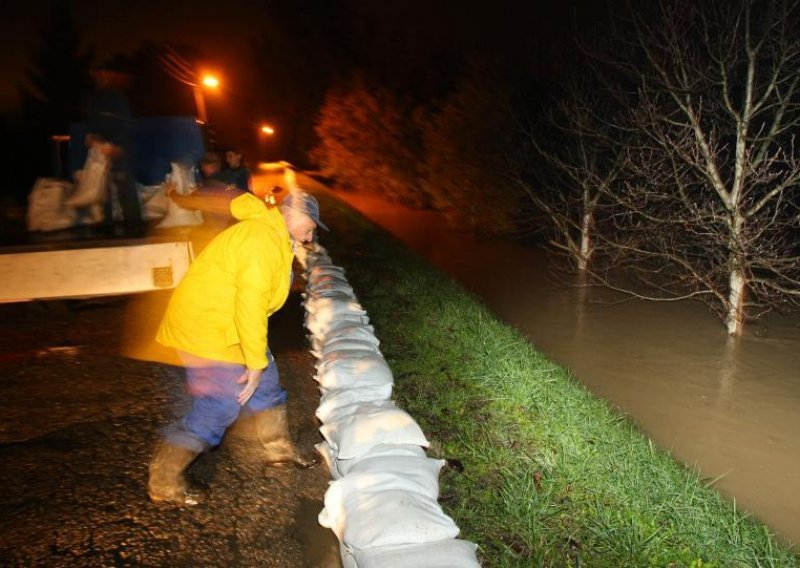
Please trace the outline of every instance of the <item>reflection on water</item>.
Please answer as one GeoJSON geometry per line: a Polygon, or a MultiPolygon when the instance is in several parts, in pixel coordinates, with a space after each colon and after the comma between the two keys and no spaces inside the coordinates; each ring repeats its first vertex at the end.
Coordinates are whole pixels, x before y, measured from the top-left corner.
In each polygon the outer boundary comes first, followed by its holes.
{"type": "Polygon", "coordinates": [[[501,243],[484,243],[448,231],[442,219],[432,212],[413,211],[374,198],[349,194],[337,194],[474,292],[500,317],[523,331],[541,349],[568,368],[597,395],[608,400],[632,417],[654,440],[690,466],[696,466],[725,495],[735,499],[738,507],[752,512],[787,540],[800,543],[800,494],[797,489],[800,460],[800,354],[800,331],[797,320],[771,318],[767,335],[729,338],[719,320],[701,305],[687,302],[669,303],[630,301],[615,304],[593,301],[603,292],[556,286],[549,274],[544,253],[501,243]],[[588,302],[580,300],[582,294],[590,296],[588,302]]]}

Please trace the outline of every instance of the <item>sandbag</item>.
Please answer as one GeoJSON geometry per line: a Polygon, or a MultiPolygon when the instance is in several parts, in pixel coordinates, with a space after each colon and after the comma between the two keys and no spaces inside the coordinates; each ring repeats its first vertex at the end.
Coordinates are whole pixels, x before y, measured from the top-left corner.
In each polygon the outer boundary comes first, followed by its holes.
{"type": "Polygon", "coordinates": [[[355,476],[368,476],[372,482],[379,480],[380,489],[401,489],[418,493],[437,500],[439,496],[439,474],[445,464],[445,460],[425,457],[375,456],[361,459],[349,469],[348,478],[355,476]],[[401,481],[393,481],[394,476],[401,481]],[[385,474],[392,477],[384,477],[385,474]]]}
{"type": "Polygon", "coordinates": [[[163,184],[151,186],[144,186],[137,183],[137,190],[142,207],[142,216],[144,220],[152,220],[161,218],[166,215],[169,205],[170,200],[167,196],[163,184]]]}
{"type": "Polygon", "coordinates": [[[397,489],[375,490],[364,490],[356,485],[365,479],[361,476],[351,474],[332,482],[325,496],[325,506],[318,518],[320,524],[331,529],[343,544],[354,549],[364,549],[376,547],[428,543],[458,537],[459,529],[451,518],[443,512],[436,500],[418,493],[397,489]]]}
{"type": "Polygon", "coordinates": [[[333,265],[327,266],[316,266],[307,270],[306,273],[306,277],[309,282],[313,281],[317,278],[325,276],[336,276],[344,278],[346,271],[344,267],[333,265]]]}
{"type": "Polygon", "coordinates": [[[318,349],[312,349],[311,353],[319,359],[324,359],[324,357],[330,354],[349,351],[366,351],[375,354],[381,354],[378,346],[369,341],[357,339],[344,338],[340,338],[333,341],[326,342],[318,349]]]}
{"type": "Polygon", "coordinates": [[[383,384],[356,388],[342,389],[321,389],[322,393],[319,404],[315,413],[317,417],[321,422],[326,423],[335,417],[343,408],[356,404],[368,402],[388,402],[392,394],[393,384],[383,384]]]}
{"type": "MultiPolygon", "coordinates": [[[[173,199],[168,199],[167,212],[163,219],[157,226],[157,228],[166,228],[182,226],[195,226],[203,223],[203,219],[202,212],[195,210],[190,210],[182,208],[173,199]]],[[[172,172],[166,177],[170,183],[174,184],[176,193],[183,195],[187,195],[193,192],[196,188],[193,170],[187,166],[176,162],[171,162],[172,172]]]]}
{"type": "Polygon", "coordinates": [[[88,150],[86,160],[82,169],[76,172],[76,184],[74,192],[64,201],[64,205],[71,207],[84,207],[104,203],[108,197],[108,180],[110,169],[110,160],[101,150],[102,144],[95,144],[88,150]]]}
{"type": "Polygon", "coordinates": [[[331,331],[350,324],[369,324],[369,319],[366,314],[362,315],[346,313],[340,315],[335,318],[331,318],[323,316],[317,317],[314,315],[306,315],[305,327],[315,336],[321,336],[331,331]]]}
{"type": "Polygon", "coordinates": [[[318,351],[322,349],[326,344],[342,339],[354,339],[371,343],[378,347],[380,342],[374,334],[374,328],[370,325],[363,325],[346,322],[346,323],[328,331],[329,332],[318,337],[309,337],[313,350],[318,351]]]}
{"type": "Polygon", "coordinates": [[[364,460],[383,457],[425,457],[426,453],[425,449],[419,445],[411,444],[379,444],[371,448],[365,453],[357,458],[347,459],[338,459],[335,451],[327,442],[323,442],[333,461],[337,475],[341,477],[348,475],[352,468],[364,460]]]}
{"type": "Polygon", "coordinates": [[[332,297],[321,297],[312,295],[308,297],[305,303],[305,307],[309,314],[319,317],[327,316],[333,318],[339,315],[346,314],[364,315],[367,313],[360,304],[344,295],[332,297]]]}
{"type": "Polygon", "coordinates": [[[468,541],[457,539],[448,539],[439,541],[420,544],[397,546],[354,549],[346,552],[352,559],[356,568],[480,568],[476,553],[477,545],[468,541]]]}
{"type": "Polygon", "coordinates": [[[370,402],[372,403],[360,403],[342,408],[331,420],[320,427],[320,433],[336,452],[337,459],[351,459],[360,457],[379,444],[409,444],[426,447],[430,444],[419,426],[409,414],[389,403],[370,402]]]}
{"type": "Polygon", "coordinates": [[[28,197],[28,206],[26,218],[27,229],[31,231],[48,231],[59,230],[73,226],[77,220],[75,210],[64,206],[65,197],[72,191],[72,183],[53,178],[37,178],[28,197]]]}
{"type": "Polygon", "coordinates": [[[352,388],[366,386],[375,386],[394,383],[393,376],[391,370],[382,355],[367,351],[338,353],[326,355],[325,359],[317,363],[317,373],[314,377],[321,387],[329,389],[340,388],[352,388]]]}

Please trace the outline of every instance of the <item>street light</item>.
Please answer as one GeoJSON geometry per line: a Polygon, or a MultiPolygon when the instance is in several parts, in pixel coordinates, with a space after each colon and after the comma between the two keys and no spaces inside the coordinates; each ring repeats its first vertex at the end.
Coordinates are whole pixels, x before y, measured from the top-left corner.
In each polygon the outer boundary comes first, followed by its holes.
{"type": "Polygon", "coordinates": [[[198,115],[198,122],[201,124],[207,124],[207,114],[203,90],[203,86],[216,89],[219,85],[219,81],[218,78],[212,75],[204,75],[199,83],[186,83],[192,86],[196,104],[198,115]]]}
{"type": "Polygon", "coordinates": [[[265,159],[266,151],[266,138],[275,134],[275,129],[268,124],[262,123],[259,127],[259,133],[262,135],[258,137],[259,147],[259,154],[262,159],[265,159]]]}
{"type": "Polygon", "coordinates": [[[216,89],[219,85],[219,79],[212,75],[199,73],[196,67],[169,45],[165,45],[165,51],[159,54],[158,58],[163,67],[171,77],[192,88],[197,110],[197,122],[204,125],[207,123],[207,115],[203,87],[216,89]]]}
{"type": "Polygon", "coordinates": [[[202,84],[207,87],[213,88],[217,88],[219,86],[219,82],[218,78],[212,75],[205,75],[202,80],[202,84]]]}

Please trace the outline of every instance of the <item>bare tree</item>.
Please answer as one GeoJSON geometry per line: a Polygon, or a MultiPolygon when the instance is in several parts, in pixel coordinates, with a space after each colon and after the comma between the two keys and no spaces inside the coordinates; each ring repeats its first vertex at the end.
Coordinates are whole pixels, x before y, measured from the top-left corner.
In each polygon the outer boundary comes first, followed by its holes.
{"type": "Polygon", "coordinates": [[[613,192],[612,187],[619,181],[623,155],[619,150],[620,131],[613,128],[601,114],[609,111],[609,107],[586,82],[579,78],[570,81],[564,97],[560,98],[545,118],[546,128],[528,129],[527,138],[542,168],[535,166],[532,181],[519,177],[518,183],[531,199],[534,205],[546,215],[550,226],[549,246],[566,256],[579,275],[586,276],[598,242],[596,237],[597,217],[603,204],[613,192]]]}
{"type": "Polygon", "coordinates": [[[800,216],[798,212],[800,161],[793,134],[800,123],[798,3],[776,0],[663,0],[654,14],[630,16],[631,41],[641,58],[616,62],[616,69],[638,80],[638,102],[627,123],[639,136],[623,153],[626,169],[624,190],[612,193],[620,212],[615,214],[615,231],[603,247],[613,252],[612,264],[624,266],[652,291],[639,294],[658,299],[700,298],[720,312],[730,335],[741,335],[745,321],[783,305],[800,302],[800,216]]]}

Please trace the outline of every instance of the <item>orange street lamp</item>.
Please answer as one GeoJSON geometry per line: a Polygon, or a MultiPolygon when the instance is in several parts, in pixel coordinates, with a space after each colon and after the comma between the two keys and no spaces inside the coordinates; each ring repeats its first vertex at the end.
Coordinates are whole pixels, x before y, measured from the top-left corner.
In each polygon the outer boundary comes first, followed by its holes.
{"type": "Polygon", "coordinates": [[[202,84],[207,87],[212,88],[217,88],[219,85],[219,79],[212,75],[207,75],[202,78],[202,84]]]}
{"type": "Polygon", "coordinates": [[[218,78],[212,75],[206,75],[201,78],[200,84],[194,83],[188,83],[192,86],[196,104],[198,115],[198,122],[201,124],[207,124],[207,115],[205,101],[203,91],[203,86],[216,89],[219,85],[219,81],[218,78]]]}
{"type": "Polygon", "coordinates": [[[260,131],[261,129],[261,132],[267,135],[272,135],[276,132],[273,128],[268,125],[262,125],[260,131]]]}

